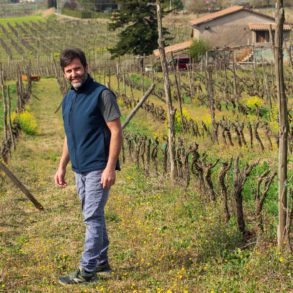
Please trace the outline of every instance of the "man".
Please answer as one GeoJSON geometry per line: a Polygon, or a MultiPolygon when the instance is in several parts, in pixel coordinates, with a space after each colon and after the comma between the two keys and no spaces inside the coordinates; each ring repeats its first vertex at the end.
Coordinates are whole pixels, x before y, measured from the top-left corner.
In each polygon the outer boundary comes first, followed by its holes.
{"type": "Polygon", "coordinates": [[[122,131],[120,121],[120,114],[115,95],[104,86],[94,81],[88,73],[88,66],[84,52],[76,48],[63,50],[60,59],[60,64],[65,77],[71,83],[71,88],[65,96],[62,103],[62,110],[65,132],[65,137],[61,159],[54,179],[57,186],[66,188],[65,174],[67,165],[71,160],[72,168],[75,173],[76,184],[81,203],[86,231],[83,254],[80,260],[80,266],[78,270],[70,275],[58,278],[61,284],[70,284],[85,283],[95,281],[97,272],[107,272],[111,270],[108,260],[107,252],[109,244],[105,222],[104,210],[108,197],[110,188],[115,182],[115,172],[120,169],[118,159],[122,138],[122,131]]]}

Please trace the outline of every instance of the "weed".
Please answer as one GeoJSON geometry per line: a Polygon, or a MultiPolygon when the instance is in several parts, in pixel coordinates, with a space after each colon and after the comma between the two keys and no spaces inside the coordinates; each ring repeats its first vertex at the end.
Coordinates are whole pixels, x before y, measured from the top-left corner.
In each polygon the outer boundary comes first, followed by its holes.
{"type": "Polygon", "coordinates": [[[12,115],[12,121],[17,124],[18,124],[21,130],[25,133],[29,135],[33,135],[37,134],[38,130],[37,123],[35,116],[30,112],[26,111],[22,112],[21,113],[12,115]]]}

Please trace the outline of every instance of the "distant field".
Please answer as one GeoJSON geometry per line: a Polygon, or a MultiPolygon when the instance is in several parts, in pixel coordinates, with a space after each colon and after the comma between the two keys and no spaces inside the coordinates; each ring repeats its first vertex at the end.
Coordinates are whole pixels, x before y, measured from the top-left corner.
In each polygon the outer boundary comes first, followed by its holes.
{"type": "Polygon", "coordinates": [[[102,21],[96,20],[84,21],[72,18],[57,18],[56,16],[44,17],[40,15],[33,16],[6,18],[0,20],[0,61],[13,60],[23,60],[23,58],[36,58],[40,59],[54,56],[66,47],[74,45],[83,49],[91,59],[95,58],[100,59],[109,59],[109,53],[107,53],[107,48],[113,46],[116,41],[116,32],[109,32],[107,25],[104,20],[102,21]]]}
{"type": "Polygon", "coordinates": [[[5,25],[7,25],[7,23],[11,23],[12,24],[25,22],[38,21],[44,20],[44,17],[40,15],[31,15],[29,16],[24,16],[14,17],[0,18],[0,24],[5,25]]]}
{"type": "MultiPolygon", "coordinates": [[[[108,21],[104,19],[100,19],[82,20],[75,18],[63,16],[57,17],[54,15],[47,17],[39,15],[31,15],[33,16],[19,17],[0,18],[0,61],[4,62],[8,60],[23,60],[23,58],[36,58],[39,60],[46,59],[59,53],[63,48],[74,45],[83,49],[87,54],[90,60],[107,60],[111,57],[106,49],[114,46],[117,40],[117,32],[108,31],[108,21]]],[[[177,16],[174,20],[167,18],[164,25],[168,28],[173,38],[172,43],[182,42],[190,38],[191,33],[191,29],[187,21],[178,25],[179,20],[177,16]]]]}

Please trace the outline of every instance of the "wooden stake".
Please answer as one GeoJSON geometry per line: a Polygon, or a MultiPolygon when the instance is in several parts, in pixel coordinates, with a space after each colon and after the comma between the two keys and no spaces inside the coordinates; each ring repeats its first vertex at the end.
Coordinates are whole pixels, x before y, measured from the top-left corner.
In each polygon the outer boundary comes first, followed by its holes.
{"type": "Polygon", "coordinates": [[[153,83],[139,102],[131,112],[126,119],[122,126],[122,129],[124,129],[128,124],[133,117],[149,96],[155,87],[155,86],[153,83]]]}
{"type": "Polygon", "coordinates": [[[30,192],[21,182],[1,161],[0,160],[0,168],[11,180],[15,185],[15,186],[19,188],[34,205],[38,210],[43,211],[44,209],[43,207],[30,192]]]}

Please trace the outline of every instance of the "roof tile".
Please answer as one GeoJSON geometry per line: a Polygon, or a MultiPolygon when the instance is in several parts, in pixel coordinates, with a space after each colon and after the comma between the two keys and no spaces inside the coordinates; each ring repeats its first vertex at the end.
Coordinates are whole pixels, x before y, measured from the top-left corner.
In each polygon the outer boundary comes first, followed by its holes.
{"type": "MultiPolygon", "coordinates": [[[[167,55],[167,53],[180,51],[186,49],[190,47],[193,41],[194,40],[189,40],[181,43],[179,43],[165,47],[165,52],[167,55]]],[[[153,51],[153,54],[157,57],[159,57],[160,56],[159,49],[157,49],[153,51]]]]}
{"type": "MultiPolygon", "coordinates": [[[[272,30],[275,30],[276,26],[276,24],[274,23],[249,23],[248,25],[249,29],[254,31],[263,30],[269,30],[271,24],[272,27],[272,30]]],[[[292,29],[290,25],[288,24],[284,24],[283,30],[288,31],[290,31],[292,29]]]]}
{"type": "Polygon", "coordinates": [[[207,22],[226,15],[239,11],[246,9],[242,6],[232,6],[230,7],[225,9],[212,13],[205,15],[194,20],[190,21],[191,25],[196,25],[207,22]]]}

